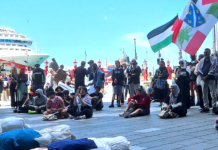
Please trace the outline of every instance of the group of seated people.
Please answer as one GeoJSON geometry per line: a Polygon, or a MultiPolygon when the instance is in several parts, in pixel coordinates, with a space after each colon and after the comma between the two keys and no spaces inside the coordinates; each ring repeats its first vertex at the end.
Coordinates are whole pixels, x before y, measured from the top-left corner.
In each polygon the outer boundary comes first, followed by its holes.
{"type": "MultiPolygon", "coordinates": [[[[13,111],[20,113],[27,113],[31,114],[40,113],[46,115],[53,114],[57,116],[57,118],[62,119],[67,118],[70,114],[70,118],[82,118],[80,117],[91,118],[93,115],[93,109],[100,110],[104,107],[102,101],[103,95],[100,91],[100,87],[95,86],[95,93],[88,94],[86,87],[79,86],[76,92],[69,94],[69,90],[64,90],[60,87],[57,87],[55,91],[51,89],[47,91],[45,96],[42,89],[37,89],[35,93],[29,91],[29,97],[27,100],[27,93],[23,93],[23,97],[22,101],[18,102],[17,108],[13,111]]],[[[138,94],[129,98],[127,107],[123,113],[119,114],[119,116],[126,118],[149,115],[150,111],[151,95],[147,94],[144,87],[140,86],[138,90],[138,94]]],[[[187,115],[187,110],[183,96],[180,93],[179,87],[175,84],[172,84],[170,90],[170,92],[167,97],[165,101],[166,105],[164,108],[171,109],[175,116],[180,117],[187,115]]]]}
{"type": "MultiPolygon", "coordinates": [[[[140,86],[138,90],[138,94],[129,98],[128,100],[128,104],[124,112],[118,115],[121,117],[128,118],[132,117],[149,115],[150,113],[150,109],[151,97],[150,95],[146,93],[145,88],[142,86],[140,86]]],[[[181,117],[186,116],[187,112],[186,104],[186,100],[183,97],[178,86],[176,84],[172,84],[170,90],[170,92],[165,100],[166,106],[164,106],[165,109],[169,109],[173,112],[174,116],[172,117],[181,117]]],[[[152,93],[152,90],[151,91],[152,93]]]]}
{"type": "Polygon", "coordinates": [[[93,93],[89,95],[87,91],[87,87],[79,86],[76,92],[77,93],[71,93],[70,94],[68,90],[62,90],[64,89],[60,87],[56,87],[55,92],[52,88],[46,91],[46,95],[45,96],[42,89],[37,89],[35,93],[31,92],[29,92],[29,98],[27,98],[27,93],[23,93],[23,97],[22,101],[18,102],[17,101],[17,106],[15,110],[14,109],[14,113],[20,113],[39,114],[48,115],[52,114],[56,115],[58,119],[62,119],[67,118],[70,114],[70,118],[82,118],[80,117],[91,118],[93,115],[93,109],[100,110],[104,107],[102,101],[103,95],[100,91],[100,87],[96,86],[95,89],[95,93],[93,93]]]}

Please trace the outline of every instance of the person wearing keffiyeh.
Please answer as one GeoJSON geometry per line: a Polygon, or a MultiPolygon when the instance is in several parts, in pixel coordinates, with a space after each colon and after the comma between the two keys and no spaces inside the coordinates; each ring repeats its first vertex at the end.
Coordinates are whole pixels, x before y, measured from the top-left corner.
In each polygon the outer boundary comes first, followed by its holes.
{"type": "Polygon", "coordinates": [[[204,109],[203,108],[201,112],[206,112],[206,113],[210,112],[209,108],[208,93],[208,86],[210,90],[211,91],[212,103],[213,108],[212,112],[214,113],[214,110],[216,106],[216,99],[217,101],[216,92],[215,77],[217,62],[216,58],[212,57],[214,56],[210,56],[211,54],[211,50],[208,48],[206,48],[204,52],[204,58],[200,60],[199,65],[198,75],[199,74],[200,74],[202,78],[201,83],[203,93],[204,109]]]}

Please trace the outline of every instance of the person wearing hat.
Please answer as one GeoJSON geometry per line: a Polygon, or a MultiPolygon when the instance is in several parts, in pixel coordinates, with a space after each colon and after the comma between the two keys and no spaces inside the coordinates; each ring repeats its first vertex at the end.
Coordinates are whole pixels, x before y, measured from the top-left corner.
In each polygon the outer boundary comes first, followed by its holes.
{"type": "Polygon", "coordinates": [[[42,113],[46,110],[46,106],[47,98],[43,93],[42,89],[37,89],[35,94],[38,96],[35,97],[34,104],[30,106],[29,105],[29,109],[28,113],[31,114],[42,113]]]}
{"type": "Polygon", "coordinates": [[[150,97],[146,92],[144,87],[142,86],[141,86],[137,89],[139,93],[140,94],[136,94],[136,95],[129,98],[128,100],[128,104],[126,110],[122,113],[118,115],[121,117],[128,118],[132,117],[141,116],[149,115],[150,113],[150,101],[151,103],[150,97]],[[131,107],[132,109],[133,107],[133,111],[131,112],[129,111],[131,107]]]}
{"type": "Polygon", "coordinates": [[[37,62],[35,65],[35,69],[33,70],[32,79],[32,87],[34,94],[37,89],[42,89],[44,92],[44,85],[46,81],[46,78],[44,70],[40,68],[40,64],[37,62]]]}
{"type": "Polygon", "coordinates": [[[89,80],[90,82],[93,78],[92,64],[94,64],[94,62],[95,61],[91,60],[87,63],[91,66],[89,66],[87,71],[88,71],[89,80]]]}
{"type": "Polygon", "coordinates": [[[35,101],[34,94],[33,92],[29,92],[29,99],[26,100],[20,108],[19,106],[19,110],[16,112],[21,113],[28,113],[28,111],[29,107],[30,107],[34,105],[34,99],[35,101]]]}
{"type": "Polygon", "coordinates": [[[128,77],[129,87],[130,93],[130,97],[134,95],[138,94],[137,88],[138,89],[140,85],[140,80],[141,68],[136,64],[139,64],[135,61],[132,61],[131,65],[132,64],[131,70],[128,70],[128,77]]]}

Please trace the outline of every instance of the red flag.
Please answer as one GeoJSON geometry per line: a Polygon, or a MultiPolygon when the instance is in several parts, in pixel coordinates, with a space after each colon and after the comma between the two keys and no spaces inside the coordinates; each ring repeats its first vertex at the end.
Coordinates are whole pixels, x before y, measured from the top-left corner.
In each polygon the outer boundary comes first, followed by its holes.
{"type": "Polygon", "coordinates": [[[202,5],[210,4],[213,3],[218,2],[218,0],[202,0],[202,5]]]}

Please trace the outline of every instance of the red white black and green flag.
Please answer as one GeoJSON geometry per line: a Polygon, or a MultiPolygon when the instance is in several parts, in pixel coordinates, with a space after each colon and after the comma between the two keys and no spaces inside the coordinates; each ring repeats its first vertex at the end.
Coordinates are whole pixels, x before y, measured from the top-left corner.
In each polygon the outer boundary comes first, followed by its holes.
{"type": "Polygon", "coordinates": [[[156,52],[167,46],[171,43],[172,43],[173,34],[174,32],[173,33],[174,27],[173,29],[174,24],[176,21],[177,19],[178,21],[178,16],[176,16],[176,17],[172,19],[172,20],[165,24],[151,31],[147,36],[148,39],[152,50],[154,51],[152,52],[156,52]]]}
{"type": "Polygon", "coordinates": [[[177,26],[177,30],[174,32],[174,36],[173,41],[179,48],[180,49],[192,55],[195,55],[203,43],[209,33],[213,27],[217,22],[218,18],[218,0],[190,0],[183,13],[177,26]]]}
{"type": "Polygon", "coordinates": [[[183,50],[188,53],[192,55],[195,55],[203,43],[209,33],[213,27],[217,22],[218,18],[218,0],[189,0],[189,2],[184,11],[180,19],[179,20],[177,16],[172,20],[166,24],[151,31],[147,36],[151,47],[154,52],[156,52],[167,46],[172,42],[176,44],[179,48],[181,50],[183,50]]]}

